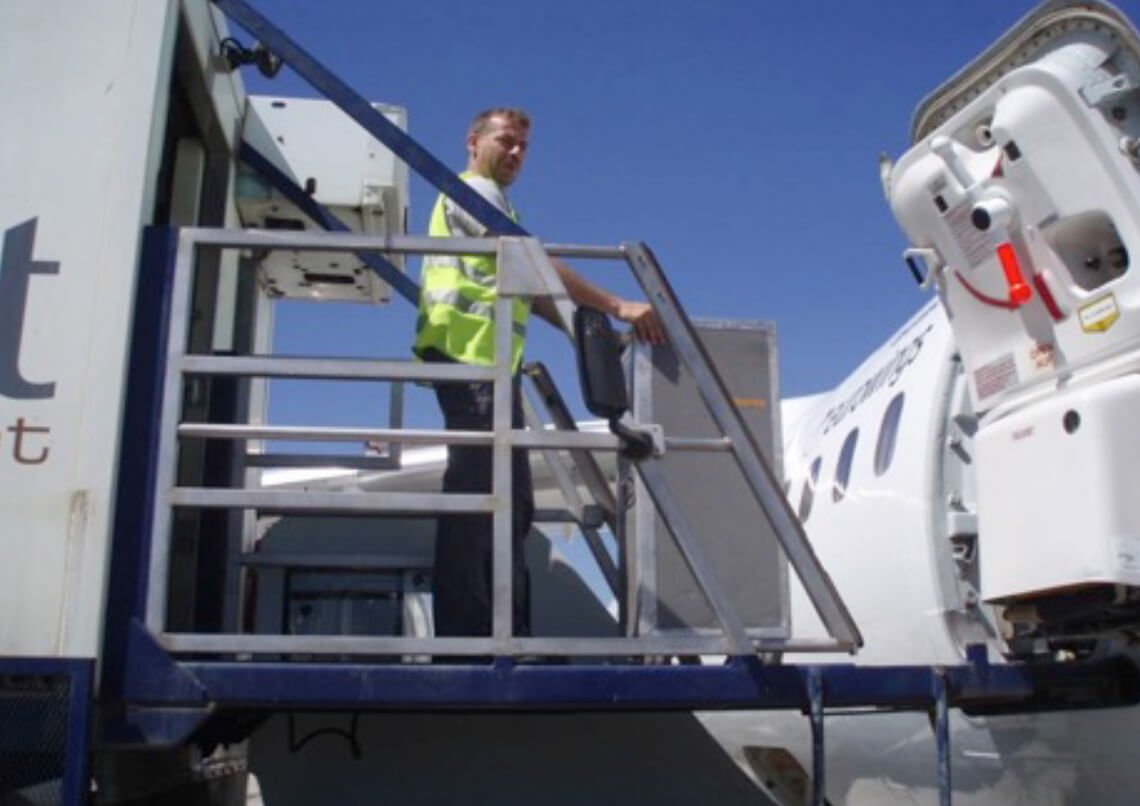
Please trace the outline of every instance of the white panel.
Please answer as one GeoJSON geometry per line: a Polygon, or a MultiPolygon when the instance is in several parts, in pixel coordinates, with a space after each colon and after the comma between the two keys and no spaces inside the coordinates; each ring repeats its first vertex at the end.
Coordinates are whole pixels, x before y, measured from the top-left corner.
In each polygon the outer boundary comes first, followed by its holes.
{"type": "MultiPolygon", "coordinates": [[[[172,4],[145,0],[106,0],[94,4],[61,0],[0,3],[0,97],[5,98],[5,113],[0,119],[0,171],[6,190],[0,197],[0,234],[12,248],[20,224],[36,222],[31,260],[50,262],[54,273],[31,273],[26,294],[4,296],[4,321],[23,318],[21,332],[0,334],[0,509],[5,515],[0,539],[0,613],[0,654],[97,655],[102,617],[130,317],[141,225],[147,212],[161,143],[151,137],[164,118],[176,15],[172,4]],[[20,379],[46,385],[32,396],[18,388],[20,379]]],[[[10,247],[5,254],[0,282],[11,283],[27,266],[26,257],[10,247]]]]}
{"type": "Polygon", "coordinates": [[[983,428],[977,437],[978,495],[982,595],[987,599],[1003,599],[1097,583],[1140,585],[1140,501],[1134,488],[1140,465],[1140,376],[1130,375],[1067,393],[1017,412],[983,428]]]}
{"type": "MultiPolygon", "coordinates": [[[[251,96],[248,100],[245,135],[255,147],[303,186],[309,178],[315,181],[315,201],[330,207],[356,207],[360,205],[366,185],[392,189],[398,186],[397,164],[401,164],[394,154],[342,111],[327,100],[251,96]]],[[[377,103],[374,107],[400,129],[406,128],[404,110],[400,107],[377,103]]]]}

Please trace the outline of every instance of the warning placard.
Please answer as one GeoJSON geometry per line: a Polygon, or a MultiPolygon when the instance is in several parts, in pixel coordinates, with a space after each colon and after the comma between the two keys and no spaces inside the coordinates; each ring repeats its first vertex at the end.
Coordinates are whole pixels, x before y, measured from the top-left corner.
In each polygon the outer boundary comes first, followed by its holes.
{"type": "Polygon", "coordinates": [[[1016,365],[1012,353],[1007,353],[997,359],[988,363],[977,369],[974,373],[974,381],[978,399],[983,400],[1006,390],[1016,385],[1018,381],[1016,365]]]}
{"type": "Polygon", "coordinates": [[[1106,332],[1120,316],[1118,305],[1113,294],[1110,293],[1078,309],[1078,314],[1082,329],[1086,332],[1106,332]]]}

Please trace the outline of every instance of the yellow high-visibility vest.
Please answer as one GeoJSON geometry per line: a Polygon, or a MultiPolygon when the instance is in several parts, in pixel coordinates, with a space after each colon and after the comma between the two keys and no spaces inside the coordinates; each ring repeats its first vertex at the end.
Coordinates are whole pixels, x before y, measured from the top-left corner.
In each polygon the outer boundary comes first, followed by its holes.
{"type": "MultiPolygon", "coordinates": [[[[429,255],[424,258],[414,352],[421,355],[425,349],[432,348],[457,361],[491,366],[495,360],[494,308],[497,297],[497,265],[494,257],[485,255],[447,256],[429,255]]],[[[449,220],[448,207],[454,204],[441,193],[434,206],[429,226],[429,237],[473,236],[483,234],[479,232],[453,231],[453,221],[449,220]]],[[[516,298],[513,305],[512,370],[517,371],[521,361],[529,312],[529,300],[516,298]]],[[[518,219],[508,203],[505,213],[513,220],[518,219]]],[[[477,175],[463,172],[460,177],[467,181],[477,175]]]]}

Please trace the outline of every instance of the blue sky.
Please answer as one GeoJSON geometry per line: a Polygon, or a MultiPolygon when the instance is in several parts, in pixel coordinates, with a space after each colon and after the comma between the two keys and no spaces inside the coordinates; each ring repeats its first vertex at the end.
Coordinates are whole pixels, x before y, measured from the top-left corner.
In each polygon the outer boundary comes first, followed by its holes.
{"type": "MultiPolygon", "coordinates": [[[[691,316],[772,320],[778,327],[783,393],[806,394],[834,386],[925,300],[899,258],[905,243],[882,196],[878,175],[879,153],[896,158],[907,148],[910,116],[920,99],[987,46],[1034,5],[1029,2],[819,2],[583,0],[577,2],[389,3],[359,0],[250,0],[255,6],[366,97],[407,107],[410,133],[457,171],[463,167],[462,137],[468,120],[484,106],[525,106],[534,119],[530,157],[510,196],[528,229],[546,241],[605,244],[642,239],[654,249],[691,316]]],[[[278,347],[282,352],[407,357],[413,319],[411,307],[398,301],[382,309],[289,305],[278,310],[278,347]]],[[[374,386],[348,392],[336,387],[341,411],[320,413],[324,424],[363,425],[380,422],[385,408],[374,386]]],[[[312,424],[317,387],[278,384],[272,393],[274,421],[312,424]]],[[[527,352],[565,374],[571,366],[569,348],[545,326],[527,352]]],[[[246,71],[247,86],[252,93],[313,96],[315,92],[290,73],[268,82],[246,71]]],[[[579,269],[602,285],[632,296],[637,288],[617,264],[578,264],[579,269]]],[[[412,231],[423,232],[435,191],[416,179],[411,190],[412,231]]],[[[409,423],[432,423],[435,401],[419,392],[411,394],[409,423]]],[[[1136,17],[1140,2],[1132,0],[1120,8],[1136,17]]],[[[581,411],[568,374],[565,393],[581,411]]]]}

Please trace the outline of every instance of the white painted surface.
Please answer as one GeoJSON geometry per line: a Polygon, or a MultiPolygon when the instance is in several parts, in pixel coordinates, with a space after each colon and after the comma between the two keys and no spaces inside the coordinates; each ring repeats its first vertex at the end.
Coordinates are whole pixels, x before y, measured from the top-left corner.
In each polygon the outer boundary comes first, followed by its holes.
{"type": "MultiPolygon", "coordinates": [[[[932,464],[937,456],[929,448],[930,432],[941,413],[936,402],[949,377],[950,331],[941,308],[928,305],[832,392],[816,397],[813,409],[800,415],[798,429],[785,433],[785,457],[790,503],[798,511],[811,464],[819,457],[820,469],[805,530],[820,560],[855,619],[866,644],[858,655],[860,663],[898,663],[904,651],[908,663],[944,662],[955,652],[941,622],[942,606],[934,579],[935,560],[929,534],[932,464]],[[893,459],[880,476],[874,466],[876,447],[886,409],[899,394],[904,397],[893,459]],[[843,441],[857,428],[858,434],[847,491],[837,502],[833,491],[838,457],[843,441]]],[[[792,633],[798,637],[827,635],[800,583],[792,582],[792,633]]],[[[798,656],[790,660],[813,663],[824,659],[816,655],[798,656]]],[[[827,660],[850,663],[850,656],[834,655],[827,660]]]]}
{"type": "Polygon", "coordinates": [[[36,225],[33,260],[58,262],[58,274],[33,274],[28,287],[19,369],[27,381],[55,384],[50,397],[29,400],[0,396],[0,505],[5,525],[0,534],[0,610],[10,615],[0,622],[0,654],[97,655],[109,544],[130,316],[141,227],[153,193],[148,167],[160,158],[151,135],[153,119],[165,108],[175,15],[171,4],[128,0],[83,4],[54,0],[0,4],[0,93],[8,110],[0,120],[0,172],[6,189],[0,198],[0,229],[6,230],[33,219],[36,225]],[[14,425],[20,421],[46,430],[25,441],[25,458],[44,458],[37,464],[21,463],[14,455],[14,425]]]}
{"type": "MultiPolygon", "coordinates": [[[[0,119],[0,172],[6,187],[0,198],[0,237],[35,223],[31,261],[50,263],[28,277],[26,299],[9,294],[2,305],[9,321],[23,313],[23,329],[0,337],[0,513],[0,611],[10,615],[0,622],[0,655],[97,656],[101,639],[132,310],[142,231],[154,208],[180,7],[184,9],[197,52],[216,46],[217,17],[203,0],[174,3],[129,0],[77,3],[64,0],[22,0],[0,4],[0,93],[7,111],[0,119]],[[30,392],[21,382],[50,385],[30,392]]],[[[212,73],[204,78],[217,103],[240,87],[240,80],[212,73]]],[[[12,251],[3,266],[6,279],[26,271],[26,258],[12,251]]],[[[231,114],[229,128],[236,132],[236,117],[231,114]]]]}
{"type": "Polygon", "coordinates": [[[981,542],[982,595],[988,599],[1006,599],[1091,583],[1140,584],[1140,497],[1136,496],[1135,483],[1140,465],[1140,376],[1133,374],[1058,394],[1049,400],[1017,411],[980,431],[977,441],[979,505],[979,528],[985,539],[981,542]],[[1070,411],[1078,423],[1070,434],[1063,424],[1070,411]]]}

